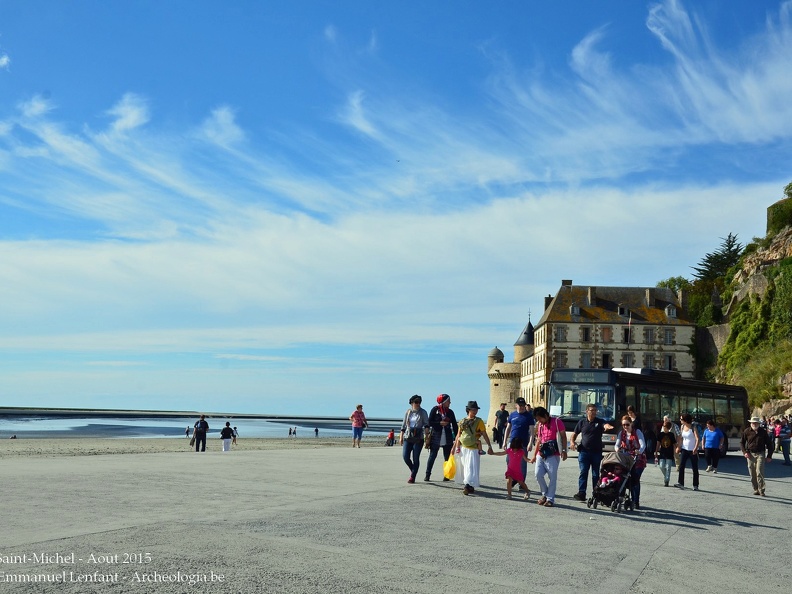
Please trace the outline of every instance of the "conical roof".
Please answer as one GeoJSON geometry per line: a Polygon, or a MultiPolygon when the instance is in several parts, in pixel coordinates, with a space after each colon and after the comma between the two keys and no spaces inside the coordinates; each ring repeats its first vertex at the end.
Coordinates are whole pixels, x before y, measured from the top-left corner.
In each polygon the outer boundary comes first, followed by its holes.
{"type": "Polygon", "coordinates": [[[528,323],[513,346],[523,346],[534,345],[534,327],[530,321],[528,323]]]}

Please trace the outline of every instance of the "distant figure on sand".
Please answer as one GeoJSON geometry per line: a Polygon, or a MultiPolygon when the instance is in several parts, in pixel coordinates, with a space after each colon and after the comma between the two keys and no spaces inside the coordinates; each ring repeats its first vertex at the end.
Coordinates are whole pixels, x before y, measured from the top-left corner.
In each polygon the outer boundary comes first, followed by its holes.
{"type": "Polygon", "coordinates": [[[220,436],[223,442],[223,446],[222,451],[226,452],[230,451],[231,444],[233,439],[233,430],[230,426],[230,422],[226,422],[225,427],[222,428],[220,436]]]}
{"type": "Polygon", "coordinates": [[[292,436],[292,428],[290,427],[289,426],[288,433],[289,438],[293,437],[292,436]]]}
{"type": "Polygon", "coordinates": [[[195,423],[193,436],[195,437],[195,451],[198,452],[200,447],[200,452],[205,452],[206,448],[206,440],[209,427],[208,423],[205,419],[205,415],[201,414],[199,420],[195,423]]]}
{"type": "Polygon", "coordinates": [[[295,426],[292,431],[292,434],[293,438],[296,438],[297,434],[297,427],[295,426]]]}
{"type": "Polygon", "coordinates": [[[232,443],[233,445],[237,445],[237,443],[238,431],[236,426],[233,427],[233,432],[232,443]]]}
{"type": "Polygon", "coordinates": [[[367,421],[364,413],[363,412],[363,404],[358,404],[355,411],[350,415],[349,419],[352,423],[353,437],[353,443],[352,448],[356,447],[360,448],[360,444],[362,437],[363,429],[367,427],[367,421]]]}
{"type": "Polygon", "coordinates": [[[188,425],[185,430],[185,435],[189,440],[190,434],[190,428],[188,425]]]}
{"type": "Polygon", "coordinates": [[[395,441],[395,430],[391,429],[387,436],[386,441],[386,446],[393,446],[395,441]]]}
{"type": "Polygon", "coordinates": [[[318,438],[319,430],[318,428],[315,428],[314,433],[315,431],[315,438],[318,438]]]}

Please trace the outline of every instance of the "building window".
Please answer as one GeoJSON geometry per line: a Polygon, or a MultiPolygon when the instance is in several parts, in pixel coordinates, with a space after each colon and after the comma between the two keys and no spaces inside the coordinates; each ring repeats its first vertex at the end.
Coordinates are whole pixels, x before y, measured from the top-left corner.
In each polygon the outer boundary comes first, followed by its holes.
{"type": "Polygon", "coordinates": [[[643,362],[642,367],[647,368],[654,368],[654,354],[652,353],[645,353],[643,356],[643,362]]]}
{"type": "Polygon", "coordinates": [[[674,329],[665,329],[664,334],[664,343],[667,345],[673,345],[674,343],[674,329]]]}
{"type": "Polygon", "coordinates": [[[663,369],[668,370],[674,370],[674,356],[670,354],[666,354],[663,358],[663,369]]]}
{"type": "Polygon", "coordinates": [[[609,353],[604,353],[602,356],[602,366],[600,366],[604,369],[608,369],[612,368],[612,355],[609,353]]]}
{"type": "Polygon", "coordinates": [[[589,327],[581,327],[580,330],[580,340],[583,342],[590,342],[591,340],[591,328],[589,327]]]}
{"type": "Polygon", "coordinates": [[[585,352],[581,352],[580,358],[581,364],[581,368],[587,369],[592,367],[592,353],[587,351],[583,351],[585,352]]]}
{"type": "Polygon", "coordinates": [[[629,312],[628,308],[622,305],[618,305],[618,315],[624,317],[628,316],[629,312]]]}
{"type": "Polygon", "coordinates": [[[571,305],[570,308],[570,314],[574,316],[579,316],[580,314],[580,307],[577,305],[571,305]]]}
{"type": "Polygon", "coordinates": [[[622,358],[622,363],[624,367],[630,368],[634,367],[635,360],[634,359],[634,354],[630,353],[623,353],[622,358]]]}
{"type": "Polygon", "coordinates": [[[554,326],[554,342],[566,342],[566,326],[554,326]]]}
{"type": "Polygon", "coordinates": [[[651,328],[648,328],[644,330],[644,342],[647,344],[654,344],[655,342],[655,329],[651,328]]]}
{"type": "Polygon", "coordinates": [[[666,313],[668,317],[672,318],[676,318],[677,314],[677,310],[675,306],[670,304],[666,307],[666,313]]]}
{"type": "Polygon", "coordinates": [[[629,327],[623,328],[623,342],[627,344],[631,343],[632,341],[632,331],[631,327],[627,326],[629,327]]]}
{"type": "Polygon", "coordinates": [[[556,351],[555,356],[555,368],[568,368],[568,355],[566,351],[556,351]]]}
{"type": "Polygon", "coordinates": [[[607,343],[613,342],[613,331],[612,327],[601,327],[602,342],[607,343]]]}

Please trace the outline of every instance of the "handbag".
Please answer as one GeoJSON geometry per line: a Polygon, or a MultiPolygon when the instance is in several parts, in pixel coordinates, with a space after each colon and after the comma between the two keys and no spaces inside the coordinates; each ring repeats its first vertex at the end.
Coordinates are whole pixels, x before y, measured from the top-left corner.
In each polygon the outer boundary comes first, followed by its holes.
{"type": "Polygon", "coordinates": [[[456,469],[455,456],[451,454],[448,459],[444,462],[443,467],[443,474],[446,479],[451,480],[455,479],[456,473],[456,469]]]}
{"type": "Polygon", "coordinates": [[[191,447],[195,445],[195,441],[196,439],[194,435],[190,440],[189,444],[191,447]]]}
{"type": "Polygon", "coordinates": [[[556,435],[555,439],[546,441],[541,443],[539,452],[541,457],[545,459],[555,455],[559,454],[562,448],[561,445],[561,431],[564,431],[563,425],[559,430],[558,424],[559,420],[556,418],[551,420],[556,422],[556,435]]]}
{"type": "Polygon", "coordinates": [[[405,440],[409,443],[413,444],[418,443],[423,441],[423,430],[418,428],[408,428],[405,440]]]}

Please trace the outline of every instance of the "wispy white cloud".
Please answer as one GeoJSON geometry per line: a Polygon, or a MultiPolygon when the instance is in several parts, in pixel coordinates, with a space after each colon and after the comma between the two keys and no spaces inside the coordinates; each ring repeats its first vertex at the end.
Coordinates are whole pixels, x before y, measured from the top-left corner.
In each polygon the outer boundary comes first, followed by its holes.
{"type": "Polygon", "coordinates": [[[51,101],[40,95],[35,95],[27,100],[20,103],[18,107],[24,117],[33,118],[43,115],[55,108],[51,101]]]}
{"type": "Polygon", "coordinates": [[[244,133],[240,127],[236,124],[234,111],[229,106],[222,106],[213,110],[211,114],[203,123],[201,130],[205,138],[221,146],[225,147],[241,142],[245,137],[244,133]]]}
{"type": "Polygon", "coordinates": [[[332,43],[336,42],[338,36],[338,32],[336,27],[331,24],[327,24],[324,29],[324,36],[327,41],[332,43]]]}
{"type": "Polygon", "coordinates": [[[9,55],[5,53],[1,53],[3,54],[0,54],[0,69],[7,70],[10,68],[11,63],[11,59],[9,55]]]}
{"type": "Polygon", "coordinates": [[[123,132],[134,129],[145,124],[149,121],[149,114],[147,102],[141,96],[131,93],[126,93],[116,105],[106,112],[115,119],[112,124],[112,129],[116,132],[123,132]]]}

